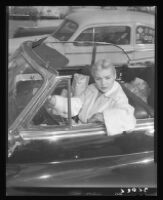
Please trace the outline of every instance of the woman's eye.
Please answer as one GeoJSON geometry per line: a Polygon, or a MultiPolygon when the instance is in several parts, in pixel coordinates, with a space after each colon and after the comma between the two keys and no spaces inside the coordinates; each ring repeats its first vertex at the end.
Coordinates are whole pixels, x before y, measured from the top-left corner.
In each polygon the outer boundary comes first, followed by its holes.
{"type": "Polygon", "coordinates": [[[104,78],[108,80],[111,78],[109,77],[104,78]]]}

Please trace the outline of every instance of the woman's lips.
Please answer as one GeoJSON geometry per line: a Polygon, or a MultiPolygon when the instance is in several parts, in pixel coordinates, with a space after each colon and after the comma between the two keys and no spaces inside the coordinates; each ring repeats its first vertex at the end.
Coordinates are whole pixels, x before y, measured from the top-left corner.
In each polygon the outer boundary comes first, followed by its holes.
{"type": "Polygon", "coordinates": [[[101,87],[101,90],[107,90],[107,87],[101,87]]]}

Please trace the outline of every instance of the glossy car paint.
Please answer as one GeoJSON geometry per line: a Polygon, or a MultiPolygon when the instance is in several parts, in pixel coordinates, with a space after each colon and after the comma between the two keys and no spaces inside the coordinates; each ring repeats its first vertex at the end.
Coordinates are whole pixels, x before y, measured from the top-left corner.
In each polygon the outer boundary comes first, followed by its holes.
{"type": "MultiPolygon", "coordinates": [[[[93,130],[93,125],[90,125],[90,130],[87,126],[84,131],[80,128],[74,128],[77,130],[61,131],[64,133],[58,133],[52,129],[48,131],[34,130],[21,131],[21,135],[24,140],[29,141],[26,145],[17,150],[9,160],[9,165],[7,165],[8,183],[8,187],[63,187],[67,186],[72,187],[85,187],[89,186],[94,187],[120,187],[135,186],[144,187],[142,186],[156,187],[156,177],[154,172],[156,172],[156,164],[154,164],[153,148],[154,149],[153,137],[145,135],[143,130],[139,128],[134,132],[113,137],[106,137],[104,127],[97,126],[93,130]],[[84,136],[84,132],[89,134],[84,136]],[[59,135],[63,137],[56,137],[59,135]]],[[[147,126],[152,126],[151,119],[147,126]]],[[[140,126],[144,126],[142,122],[140,126]]]]}
{"type": "Polygon", "coordinates": [[[156,187],[156,182],[157,182],[155,174],[150,172],[156,170],[156,166],[153,162],[153,152],[151,151],[139,153],[113,156],[102,156],[93,158],[85,159],[77,159],[67,161],[46,163],[18,164],[13,164],[11,170],[8,166],[8,182],[7,186],[11,187],[66,187],[64,186],[73,187],[136,187],[156,187]]]}

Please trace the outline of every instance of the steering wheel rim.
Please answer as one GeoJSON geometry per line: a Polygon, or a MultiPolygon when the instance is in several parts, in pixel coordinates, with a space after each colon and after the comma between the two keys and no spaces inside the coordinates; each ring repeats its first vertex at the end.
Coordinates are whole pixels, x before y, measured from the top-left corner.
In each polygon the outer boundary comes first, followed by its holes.
{"type": "Polygon", "coordinates": [[[66,124],[66,118],[65,118],[58,114],[59,115],[55,115],[50,112],[49,113],[45,107],[44,108],[45,112],[47,113],[48,117],[50,117],[51,120],[57,123],[57,125],[61,125],[62,122],[63,125],[63,123],[66,124]],[[61,119],[58,121],[54,118],[54,117],[57,116],[57,118],[61,119]],[[61,122],[61,123],[60,123],[60,122],[61,122]]]}

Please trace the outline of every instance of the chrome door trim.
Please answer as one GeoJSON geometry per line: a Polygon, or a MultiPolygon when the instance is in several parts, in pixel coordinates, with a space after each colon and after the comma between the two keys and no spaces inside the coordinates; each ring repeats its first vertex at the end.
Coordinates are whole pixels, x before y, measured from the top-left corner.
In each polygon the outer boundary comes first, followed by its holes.
{"type": "MultiPolygon", "coordinates": [[[[62,139],[73,138],[81,137],[107,135],[105,126],[104,125],[90,124],[84,125],[86,124],[81,124],[79,125],[73,126],[72,128],[66,127],[61,127],[61,128],[53,126],[43,127],[34,127],[27,130],[20,130],[20,133],[21,137],[25,140],[42,140],[57,141],[62,139]]],[[[147,132],[148,131],[154,133],[154,120],[153,118],[149,118],[147,119],[141,119],[137,120],[137,124],[135,128],[130,130],[125,133],[130,134],[132,134],[132,132],[138,132],[143,131],[147,132]]],[[[118,135],[114,135],[116,136],[120,135],[119,133],[118,135]]]]}

